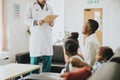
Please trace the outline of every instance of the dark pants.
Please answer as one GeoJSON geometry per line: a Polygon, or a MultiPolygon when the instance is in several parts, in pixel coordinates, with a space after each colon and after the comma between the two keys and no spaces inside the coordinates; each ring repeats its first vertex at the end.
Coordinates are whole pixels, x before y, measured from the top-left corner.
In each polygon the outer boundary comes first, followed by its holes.
{"type": "MultiPolygon", "coordinates": [[[[42,56],[42,61],[43,59],[42,63],[43,61],[42,72],[50,72],[51,68],[52,56],[42,56]]],[[[40,57],[30,57],[30,63],[34,65],[38,65],[40,61],[40,57]]],[[[34,70],[36,71],[32,71],[31,73],[39,73],[39,70],[34,70]]]]}

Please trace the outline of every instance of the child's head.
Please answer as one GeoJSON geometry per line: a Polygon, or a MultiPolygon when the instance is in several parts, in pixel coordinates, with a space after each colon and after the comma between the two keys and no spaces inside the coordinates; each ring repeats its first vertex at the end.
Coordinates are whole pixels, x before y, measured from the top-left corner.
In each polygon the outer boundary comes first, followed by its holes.
{"type": "Polygon", "coordinates": [[[65,50],[66,55],[68,56],[72,56],[77,54],[77,51],[79,46],[76,41],[75,41],[71,39],[67,39],[64,44],[65,50]]]}
{"type": "Polygon", "coordinates": [[[96,59],[98,62],[102,61],[106,61],[105,62],[109,60],[114,54],[112,49],[111,48],[107,46],[102,46],[104,47],[100,47],[98,50],[97,54],[96,59]]]}

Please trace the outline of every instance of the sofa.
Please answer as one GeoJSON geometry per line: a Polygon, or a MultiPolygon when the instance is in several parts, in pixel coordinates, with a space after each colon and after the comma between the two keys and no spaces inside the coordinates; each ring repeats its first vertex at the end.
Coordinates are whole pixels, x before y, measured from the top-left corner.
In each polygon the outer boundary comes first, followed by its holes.
{"type": "Polygon", "coordinates": [[[115,53],[109,61],[111,62],[115,62],[120,63],[120,47],[119,47],[115,50],[114,54],[115,53]]]}
{"type": "MultiPolygon", "coordinates": [[[[65,66],[64,53],[62,45],[53,45],[53,54],[54,54],[52,58],[51,72],[60,73],[61,71],[64,67],[65,66]]],[[[29,64],[30,62],[29,52],[21,52],[17,54],[16,54],[15,58],[16,56],[16,62],[19,63],[29,64]]],[[[41,57],[40,64],[42,62],[42,58],[41,57]]]]}
{"type": "Polygon", "coordinates": [[[118,47],[115,51],[115,53],[110,60],[102,65],[100,69],[96,71],[94,75],[93,75],[87,80],[120,80],[120,47],[118,47]]]}

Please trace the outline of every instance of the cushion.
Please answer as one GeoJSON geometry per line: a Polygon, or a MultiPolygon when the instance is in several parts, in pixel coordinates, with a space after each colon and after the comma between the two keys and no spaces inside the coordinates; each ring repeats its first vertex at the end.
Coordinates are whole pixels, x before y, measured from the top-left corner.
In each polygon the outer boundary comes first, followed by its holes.
{"type": "Polygon", "coordinates": [[[64,80],[88,80],[86,79],[90,77],[92,73],[91,74],[91,69],[86,67],[82,67],[84,68],[80,68],[75,70],[71,72],[66,73],[64,77],[64,80]]]}

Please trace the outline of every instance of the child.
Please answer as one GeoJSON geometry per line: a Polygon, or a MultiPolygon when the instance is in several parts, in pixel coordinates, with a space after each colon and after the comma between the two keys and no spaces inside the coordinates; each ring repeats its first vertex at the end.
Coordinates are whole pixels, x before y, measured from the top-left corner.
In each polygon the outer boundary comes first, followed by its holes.
{"type": "Polygon", "coordinates": [[[86,63],[85,62],[83,59],[83,57],[78,54],[77,51],[79,46],[76,41],[75,41],[71,39],[67,39],[64,44],[64,49],[66,50],[64,50],[66,54],[68,57],[68,62],[66,63],[66,67],[62,72],[62,73],[69,72],[74,70],[85,66],[91,68],[91,66],[90,66],[86,63]]]}
{"type": "Polygon", "coordinates": [[[93,67],[93,71],[91,72],[95,73],[97,69],[98,70],[101,66],[102,64],[106,62],[114,55],[113,51],[110,47],[104,46],[99,48],[97,53],[96,60],[97,61],[93,67]]]}

